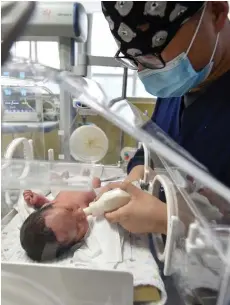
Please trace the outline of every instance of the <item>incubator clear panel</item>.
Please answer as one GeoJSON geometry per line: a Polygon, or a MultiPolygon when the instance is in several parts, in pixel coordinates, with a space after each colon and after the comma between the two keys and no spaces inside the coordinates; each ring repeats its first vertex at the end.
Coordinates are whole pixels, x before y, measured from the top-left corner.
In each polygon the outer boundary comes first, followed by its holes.
{"type": "Polygon", "coordinates": [[[30,68],[22,65],[16,66],[6,66],[2,68],[1,85],[2,109],[2,122],[1,126],[2,140],[2,157],[10,155],[14,158],[26,158],[26,154],[29,153],[25,141],[29,141],[31,148],[31,152],[36,160],[43,160],[47,159],[47,150],[53,148],[49,140],[51,138],[55,139],[59,123],[59,96],[53,93],[44,83],[39,81],[36,76],[36,72],[31,70],[30,68]]]}
{"type": "MultiPolygon", "coordinates": [[[[6,284],[4,292],[6,299],[10,283],[28,277],[35,285],[31,291],[39,291],[41,284],[46,285],[52,293],[57,288],[63,292],[70,292],[71,298],[81,299],[83,304],[131,304],[133,300],[164,304],[168,290],[164,286],[163,274],[173,279],[180,296],[182,304],[206,304],[227,305],[229,301],[230,216],[230,190],[209,174],[204,166],[200,164],[167,137],[147,116],[125,100],[116,101],[108,99],[100,86],[92,80],[75,76],[71,72],[55,70],[30,62],[23,62],[24,68],[29,67],[37,76],[33,80],[33,85],[42,79],[44,86],[44,78],[60,86],[60,96],[63,89],[72,98],[68,100],[75,112],[70,124],[66,127],[59,111],[56,130],[61,148],[49,152],[49,157],[44,153],[43,157],[35,157],[31,154],[28,159],[2,158],[2,208],[8,208],[2,221],[2,263],[6,284]],[[89,222],[89,230],[85,233],[83,242],[59,260],[50,261],[43,264],[35,264],[25,253],[20,244],[20,230],[25,219],[30,215],[33,208],[25,202],[22,192],[30,188],[40,195],[49,196],[50,201],[62,191],[82,190],[90,192],[97,187],[92,177],[99,177],[103,183],[124,179],[128,157],[134,153],[139,143],[143,144],[144,152],[149,151],[145,160],[148,168],[152,159],[155,168],[140,183],[144,189],[166,203],[168,212],[168,228],[167,237],[153,234],[149,240],[149,236],[132,234],[115,225],[112,229],[105,220],[89,222]],[[86,281],[90,280],[88,289],[97,299],[92,300],[79,281],[79,273],[86,281]],[[121,141],[124,132],[133,137],[131,146],[127,151],[121,141]],[[84,293],[78,289],[74,295],[73,278],[77,278],[77,283],[84,293]],[[155,258],[163,262],[162,275],[158,270],[155,258]],[[151,287],[151,292],[140,294],[139,288],[151,287]],[[154,258],[151,252],[153,246],[156,253],[154,258]],[[11,279],[12,272],[19,276],[11,279]],[[97,290],[98,295],[93,287],[96,283],[97,290]],[[51,275],[55,280],[52,286],[51,275]],[[103,289],[103,285],[107,285],[107,289],[103,289]],[[117,138],[115,130],[119,131],[117,138]],[[54,159],[59,162],[50,162],[54,159]],[[104,255],[100,256],[101,250],[104,255]]],[[[62,304],[72,304],[67,295],[63,293],[62,304]]],[[[7,65],[17,70],[20,65],[17,61],[7,65]]],[[[172,296],[168,294],[168,305],[172,296]]],[[[28,287],[26,282],[23,287],[28,287]]]]}
{"type": "MultiPolygon", "coordinates": [[[[3,141],[2,158],[7,146],[14,138],[24,137],[32,143],[34,158],[41,160],[59,160],[65,162],[92,162],[115,165],[121,160],[120,153],[122,148],[124,135],[121,130],[100,115],[92,107],[88,106],[85,100],[89,98],[83,95],[80,87],[84,84],[80,84],[79,91],[74,93],[69,91],[62,79],[65,73],[55,69],[46,67],[36,63],[31,63],[30,60],[15,58],[3,67],[2,72],[3,119],[2,126],[3,141]],[[81,126],[87,126],[89,130],[82,146],[82,150],[79,154],[72,150],[77,149],[77,143],[75,147],[68,145],[72,140],[81,142],[81,126]],[[94,134],[90,137],[91,130],[93,130],[93,126],[97,126],[101,131],[96,131],[98,141],[91,141],[94,134]],[[17,101],[13,99],[11,92],[11,85],[17,92],[17,101]],[[101,150],[101,155],[94,147],[102,145],[101,150]],[[23,102],[23,98],[27,93],[25,102],[23,102]],[[31,101],[31,93],[34,97],[31,101]],[[32,106],[26,106],[29,102],[32,106]],[[107,140],[113,138],[113,142],[107,140]],[[103,137],[107,138],[103,142],[103,137]],[[86,158],[81,157],[85,154],[86,158]],[[105,142],[109,142],[107,146],[105,142]],[[87,158],[87,150],[89,155],[87,158]],[[77,133],[74,132],[78,129],[77,133]]],[[[113,93],[113,98],[119,98],[122,94],[122,87],[116,96],[113,93]]],[[[77,83],[82,77],[76,77],[77,83]]],[[[122,76],[119,76],[121,82],[120,85],[122,86],[122,76]]],[[[18,155],[15,152],[15,159],[18,155]]],[[[73,76],[70,74],[67,78],[73,76]]],[[[85,85],[89,86],[86,81],[85,85]]]]}
{"type": "Polygon", "coordinates": [[[157,166],[152,175],[153,181],[150,189],[152,194],[160,199],[168,205],[168,224],[167,239],[161,235],[153,235],[153,241],[154,247],[158,257],[164,264],[163,271],[166,276],[172,276],[176,287],[185,303],[188,304],[228,304],[229,300],[229,279],[230,235],[230,202],[221,196],[213,189],[200,182],[193,177],[156,154],[152,154],[152,158],[157,166]]]}

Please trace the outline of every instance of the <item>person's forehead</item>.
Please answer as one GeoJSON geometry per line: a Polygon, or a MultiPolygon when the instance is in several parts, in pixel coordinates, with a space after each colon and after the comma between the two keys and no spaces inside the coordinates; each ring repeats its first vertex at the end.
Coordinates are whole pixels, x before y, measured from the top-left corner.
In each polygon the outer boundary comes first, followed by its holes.
{"type": "Polygon", "coordinates": [[[134,56],[157,53],[161,53],[163,50],[173,38],[186,21],[190,19],[194,14],[202,8],[205,2],[203,1],[197,1],[193,2],[189,1],[131,1],[124,2],[103,1],[102,4],[102,10],[109,24],[110,29],[117,42],[118,46],[122,53],[134,56]]]}

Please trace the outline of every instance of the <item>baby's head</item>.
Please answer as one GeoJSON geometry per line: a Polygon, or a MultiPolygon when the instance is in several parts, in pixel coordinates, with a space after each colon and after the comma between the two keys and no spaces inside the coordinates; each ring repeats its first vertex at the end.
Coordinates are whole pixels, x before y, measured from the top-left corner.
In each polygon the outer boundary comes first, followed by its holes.
{"type": "Polygon", "coordinates": [[[59,258],[73,246],[82,240],[88,231],[88,222],[83,211],[78,208],[75,204],[74,207],[63,205],[49,204],[34,212],[26,219],[21,228],[20,233],[20,241],[23,248],[31,259],[40,262],[47,261],[59,258]]]}

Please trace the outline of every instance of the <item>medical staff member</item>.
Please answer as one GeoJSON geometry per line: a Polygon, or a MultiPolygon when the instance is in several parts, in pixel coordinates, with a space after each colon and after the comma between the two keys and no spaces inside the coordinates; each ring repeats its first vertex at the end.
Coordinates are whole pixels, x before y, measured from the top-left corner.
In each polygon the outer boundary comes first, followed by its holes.
{"type": "MultiPolygon", "coordinates": [[[[192,2],[166,1],[128,1],[122,2],[102,1],[102,10],[118,46],[118,50],[115,57],[122,65],[138,71],[138,75],[148,92],[157,98],[155,110],[151,119],[173,139],[183,147],[199,161],[204,164],[213,175],[225,184],[230,186],[230,22],[228,18],[229,8],[227,1],[192,2]]],[[[125,183],[122,187],[132,195],[132,199],[128,205],[105,216],[112,222],[117,222],[127,229],[132,232],[150,232],[167,233],[167,212],[165,204],[156,198],[139,190],[129,183],[125,183]]],[[[138,150],[128,166],[128,181],[139,180],[143,175],[143,150],[138,150]]],[[[117,187],[116,183],[108,188],[117,187]]]]}

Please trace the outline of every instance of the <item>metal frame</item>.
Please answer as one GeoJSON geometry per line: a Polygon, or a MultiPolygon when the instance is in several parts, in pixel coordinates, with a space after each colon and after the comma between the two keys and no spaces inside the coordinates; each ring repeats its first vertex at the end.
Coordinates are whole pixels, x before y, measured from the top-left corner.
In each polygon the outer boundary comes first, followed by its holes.
{"type": "MultiPolygon", "coordinates": [[[[71,161],[71,156],[69,146],[69,142],[70,136],[72,132],[72,124],[74,113],[74,109],[72,103],[71,95],[60,86],[60,114],[59,129],[60,143],[61,141],[59,159],[63,159],[66,161],[71,161]]],[[[64,70],[71,70],[71,40],[68,38],[60,37],[59,40],[60,63],[60,68],[64,70]]]]}

